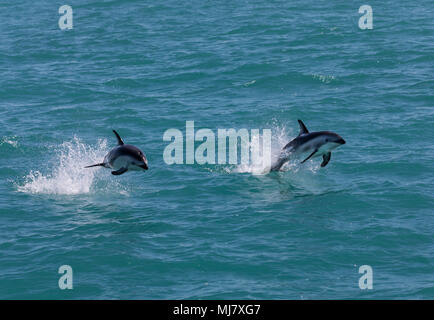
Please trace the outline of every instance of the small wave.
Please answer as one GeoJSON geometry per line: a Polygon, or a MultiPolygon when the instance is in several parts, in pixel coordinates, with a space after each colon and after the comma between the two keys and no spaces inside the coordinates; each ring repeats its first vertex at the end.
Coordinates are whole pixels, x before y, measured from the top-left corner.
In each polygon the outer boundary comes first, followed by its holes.
{"type": "Polygon", "coordinates": [[[0,146],[4,144],[8,144],[16,148],[18,147],[18,143],[17,138],[16,136],[6,136],[2,138],[0,142],[0,146]]]}
{"type": "Polygon", "coordinates": [[[44,174],[39,171],[31,171],[25,178],[24,184],[16,186],[18,191],[28,193],[34,193],[65,195],[69,195],[89,193],[96,178],[97,170],[83,169],[87,165],[100,162],[107,151],[107,140],[100,140],[96,146],[91,146],[84,144],[79,138],[75,137],[71,141],[65,142],[55,148],[56,158],[53,162],[51,172],[44,174]]]}
{"type": "Polygon", "coordinates": [[[317,79],[324,83],[328,84],[332,82],[332,81],[336,79],[335,76],[329,75],[316,74],[312,74],[313,79],[317,79]]]}
{"type": "Polygon", "coordinates": [[[256,80],[250,80],[252,81],[244,82],[234,82],[233,85],[238,86],[248,87],[254,85],[256,82],[256,80]]]}

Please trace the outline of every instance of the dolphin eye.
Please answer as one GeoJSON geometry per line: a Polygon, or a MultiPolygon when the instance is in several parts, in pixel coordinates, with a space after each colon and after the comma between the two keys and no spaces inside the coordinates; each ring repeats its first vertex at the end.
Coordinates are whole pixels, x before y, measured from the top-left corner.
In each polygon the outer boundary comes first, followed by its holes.
{"type": "Polygon", "coordinates": [[[326,142],[330,141],[328,140],[330,139],[325,139],[326,142]]]}

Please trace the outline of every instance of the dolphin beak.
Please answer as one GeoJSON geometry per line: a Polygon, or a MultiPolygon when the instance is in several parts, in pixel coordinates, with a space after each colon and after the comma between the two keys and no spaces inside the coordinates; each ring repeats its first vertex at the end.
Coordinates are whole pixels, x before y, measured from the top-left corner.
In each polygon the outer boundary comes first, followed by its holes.
{"type": "Polygon", "coordinates": [[[342,145],[346,143],[346,141],[345,140],[341,138],[338,142],[339,143],[342,145]]]}
{"type": "Polygon", "coordinates": [[[144,170],[148,170],[148,166],[145,162],[144,164],[139,166],[140,167],[144,169],[144,170]]]}

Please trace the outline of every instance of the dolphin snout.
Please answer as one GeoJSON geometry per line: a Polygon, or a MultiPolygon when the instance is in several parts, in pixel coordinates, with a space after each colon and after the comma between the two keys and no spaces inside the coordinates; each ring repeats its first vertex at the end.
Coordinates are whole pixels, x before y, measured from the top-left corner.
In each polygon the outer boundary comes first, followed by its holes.
{"type": "Polygon", "coordinates": [[[346,141],[342,138],[341,137],[338,141],[338,143],[340,143],[342,145],[346,143],[346,141]]]}
{"type": "Polygon", "coordinates": [[[140,167],[144,169],[144,170],[148,170],[148,165],[145,163],[139,166],[140,167]]]}

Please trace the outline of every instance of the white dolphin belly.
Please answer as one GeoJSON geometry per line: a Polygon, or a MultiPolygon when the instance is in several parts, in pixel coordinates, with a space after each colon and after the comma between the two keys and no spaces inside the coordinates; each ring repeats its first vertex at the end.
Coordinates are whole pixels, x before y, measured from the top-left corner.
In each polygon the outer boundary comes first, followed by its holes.
{"type": "Polygon", "coordinates": [[[128,156],[119,156],[112,162],[111,167],[116,170],[118,170],[122,168],[129,168],[132,164],[132,158],[128,156]]]}

